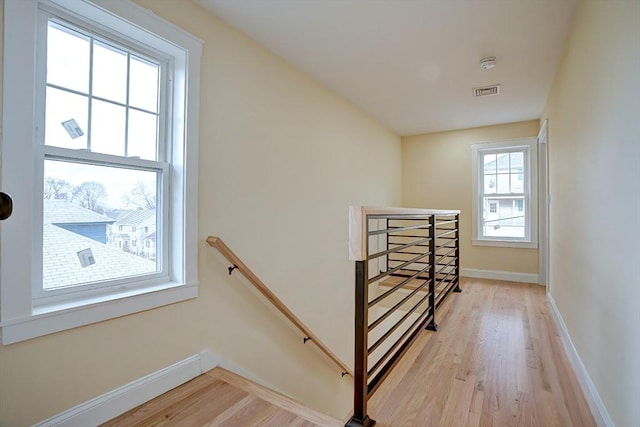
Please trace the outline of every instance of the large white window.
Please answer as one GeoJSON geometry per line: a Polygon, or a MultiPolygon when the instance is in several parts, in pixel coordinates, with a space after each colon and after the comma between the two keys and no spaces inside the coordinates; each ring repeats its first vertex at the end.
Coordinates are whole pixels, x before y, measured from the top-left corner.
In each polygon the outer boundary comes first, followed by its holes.
{"type": "Polygon", "coordinates": [[[2,339],[5,344],[191,298],[197,296],[197,147],[200,40],[152,15],[127,0],[28,0],[5,2],[4,131],[2,174],[3,189],[14,196],[15,214],[2,225],[1,317],[2,339]]]}
{"type": "Polygon", "coordinates": [[[151,281],[168,281],[168,246],[165,241],[169,202],[168,188],[171,159],[167,154],[171,147],[168,95],[171,90],[172,72],[169,57],[131,41],[127,44],[117,41],[85,22],[62,16],[59,12],[40,9],[38,20],[36,92],[37,128],[45,130],[36,134],[36,173],[44,172],[42,231],[37,233],[35,244],[43,246],[41,280],[34,280],[34,305],[45,305],[52,301],[82,298],[87,293],[102,293],[112,286],[143,287],[151,281]],[[150,257],[136,250],[136,226],[148,222],[156,236],[154,252],[160,256],[150,257]],[[121,224],[128,224],[128,231],[120,232],[121,224]],[[124,241],[124,246],[116,245],[116,241],[124,241]]]}
{"type": "Polygon", "coordinates": [[[537,140],[533,138],[474,144],[472,148],[473,203],[473,245],[485,245],[519,247],[537,247],[537,140]]]}

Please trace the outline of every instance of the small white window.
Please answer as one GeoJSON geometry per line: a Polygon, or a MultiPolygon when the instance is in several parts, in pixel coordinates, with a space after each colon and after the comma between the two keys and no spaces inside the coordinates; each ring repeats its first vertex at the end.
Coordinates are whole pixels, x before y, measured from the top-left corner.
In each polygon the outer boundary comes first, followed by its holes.
{"type": "Polygon", "coordinates": [[[537,142],[535,138],[475,144],[472,146],[473,208],[473,244],[480,245],[522,247],[537,247],[537,142]]]}
{"type": "Polygon", "coordinates": [[[201,41],[126,0],[110,0],[97,6],[88,1],[24,0],[5,2],[3,126],[5,135],[2,162],[2,188],[14,195],[15,215],[3,224],[2,243],[1,311],[2,341],[6,344],[163,305],[197,296],[197,190],[198,106],[201,41]],[[147,240],[150,256],[137,252],[137,225],[154,230],[154,239],[147,240]]]}

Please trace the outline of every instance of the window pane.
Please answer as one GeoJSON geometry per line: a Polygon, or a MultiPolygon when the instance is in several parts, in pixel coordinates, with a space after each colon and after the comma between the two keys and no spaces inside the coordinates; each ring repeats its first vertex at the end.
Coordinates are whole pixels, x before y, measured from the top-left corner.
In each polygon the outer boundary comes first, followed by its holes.
{"type": "Polygon", "coordinates": [[[93,95],[122,103],[126,103],[127,63],[127,56],[125,52],[121,50],[100,42],[95,42],[93,54],[93,83],[92,87],[93,95]]]}
{"type": "Polygon", "coordinates": [[[514,153],[510,153],[510,161],[511,173],[516,173],[521,172],[523,171],[524,159],[524,153],[522,152],[512,152],[514,153]]]}
{"type": "Polygon", "coordinates": [[[159,67],[155,64],[143,60],[131,55],[130,72],[130,96],[129,101],[132,106],[154,112],[158,112],[158,89],[159,67]]]}
{"type": "Polygon", "coordinates": [[[483,235],[487,237],[501,237],[524,238],[525,234],[524,198],[514,198],[492,199],[485,198],[483,213],[483,235]]]}
{"type": "Polygon", "coordinates": [[[128,156],[132,157],[137,156],[144,159],[153,160],[157,160],[157,115],[146,113],[131,109],[129,113],[128,153],[128,156]]]}
{"type": "Polygon", "coordinates": [[[93,100],[92,106],[91,135],[91,151],[100,153],[117,155],[121,156],[125,156],[125,129],[126,111],[125,107],[98,100],[93,100]]]}
{"type": "Polygon", "coordinates": [[[509,158],[509,153],[500,153],[502,154],[497,154],[497,172],[500,173],[508,173],[510,170],[509,163],[510,165],[509,158]]]}
{"type": "Polygon", "coordinates": [[[496,193],[497,179],[496,175],[484,175],[484,193],[487,194],[491,194],[496,193]]]}
{"type": "Polygon", "coordinates": [[[45,160],[45,179],[43,229],[43,289],[49,290],[148,274],[159,270],[156,258],[156,216],[157,173],[152,171],[142,171],[50,160],[45,160]]]}
{"type": "Polygon", "coordinates": [[[514,193],[524,193],[524,185],[523,174],[517,173],[512,173],[511,176],[511,191],[514,193]]]}
{"type": "Polygon", "coordinates": [[[500,174],[498,175],[497,176],[497,192],[500,193],[510,193],[510,191],[509,174],[500,174]]]}
{"type": "Polygon", "coordinates": [[[47,145],[73,149],[87,149],[87,134],[88,98],[84,96],[49,87],[46,90],[45,136],[45,144],[47,145]],[[63,123],[73,124],[71,133],[66,130],[63,123]]]}
{"type": "Polygon", "coordinates": [[[486,154],[483,156],[484,162],[484,173],[487,174],[495,174],[496,172],[496,161],[497,157],[496,154],[486,154]]]}
{"type": "Polygon", "coordinates": [[[53,84],[78,91],[88,93],[89,83],[89,69],[90,43],[89,38],[77,32],[52,22],[49,22],[47,34],[47,83],[53,84]]]}

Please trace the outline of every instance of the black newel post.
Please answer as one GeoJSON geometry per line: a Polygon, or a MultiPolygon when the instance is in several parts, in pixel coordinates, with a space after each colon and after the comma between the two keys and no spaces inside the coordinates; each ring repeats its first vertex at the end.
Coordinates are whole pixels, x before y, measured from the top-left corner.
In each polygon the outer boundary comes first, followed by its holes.
{"type": "Polygon", "coordinates": [[[367,265],[367,261],[356,261],[355,323],[355,347],[354,370],[354,412],[353,416],[346,425],[346,427],[369,427],[375,425],[375,421],[371,420],[367,414],[367,400],[368,396],[367,377],[367,368],[368,346],[367,340],[368,328],[368,318],[367,314],[368,310],[367,265]]]}

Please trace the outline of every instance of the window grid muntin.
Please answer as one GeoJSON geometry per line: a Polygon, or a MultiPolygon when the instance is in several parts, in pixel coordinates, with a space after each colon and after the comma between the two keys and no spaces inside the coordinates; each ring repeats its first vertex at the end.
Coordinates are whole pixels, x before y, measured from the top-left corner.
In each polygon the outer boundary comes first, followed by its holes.
{"type": "Polygon", "coordinates": [[[481,150],[479,154],[479,158],[482,174],[481,184],[482,192],[486,194],[523,194],[523,192],[516,192],[512,191],[514,185],[512,181],[514,175],[518,175],[518,180],[520,175],[523,175],[522,179],[524,188],[524,174],[526,154],[527,149],[521,148],[516,149],[494,150],[491,149],[481,150]],[[522,170],[512,168],[512,154],[518,154],[522,152],[523,158],[523,165],[522,170]],[[496,163],[493,173],[487,172],[486,165],[484,161],[485,156],[495,155],[496,157],[495,163],[496,163]],[[508,176],[509,188],[509,192],[498,191],[500,187],[497,179],[501,176],[508,176]],[[485,192],[486,184],[486,179],[491,176],[495,176],[496,180],[495,184],[496,190],[494,193],[485,192]],[[508,167],[505,172],[500,172],[499,165],[499,155],[506,155],[507,157],[508,167]]]}
{"type": "MultiPolygon", "coordinates": [[[[77,33],[89,39],[89,87],[87,93],[55,84],[49,83],[45,72],[45,86],[82,96],[87,98],[87,149],[91,150],[93,99],[119,106],[125,108],[125,151],[123,157],[128,157],[129,115],[130,109],[145,113],[154,115],[156,119],[156,161],[163,161],[167,153],[168,148],[166,143],[163,144],[166,132],[167,96],[168,75],[167,71],[168,65],[167,59],[160,55],[156,58],[139,47],[134,47],[124,43],[120,43],[92,28],[88,29],[74,25],[68,17],[64,19],[48,13],[45,26],[52,25],[61,31],[68,32],[73,35],[77,33]],[[127,55],[126,98],[125,104],[102,97],[93,95],[93,88],[94,44],[96,42],[125,51],[127,55]],[[134,57],[140,60],[158,66],[156,112],[129,104],[130,90],[130,72],[132,51],[134,57]]],[[[44,51],[45,59],[48,53],[45,47],[44,51]]]]}
{"type": "MultiPolygon", "coordinates": [[[[128,52],[128,61],[132,51],[137,59],[158,65],[158,77],[157,112],[131,106],[127,108],[156,116],[156,160],[141,159],[136,157],[116,156],[109,154],[84,150],[77,150],[45,144],[45,132],[36,132],[36,158],[39,170],[38,177],[43,177],[44,160],[56,160],[116,167],[124,169],[153,170],[162,171],[157,174],[156,245],[158,271],[137,277],[129,277],[44,291],[42,280],[42,219],[36,231],[34,250],[39,245],[40,249],[33,252],[34,259],[39,266],[34,267],[32,294],[34,306],[46,305],[58,302],[78,300],[125,290],[141,288],[171,280],[171,273],[169,263],[169,176],[171,165],[163,160],[170,156],[171,142],[168,138],[171,134],[169,121],[172,82],[171,71],[172,61],[165,55],[143,46],[134,46],[122,40],[122,38],[99,29],[84,21],[77,26],[73,17],[48,11],[46,7],[40,7],[38,23],[39,28],[44,27],[44,41],[38,37],[42,47],[38,49],[38,76],[40,91],[39,101],[36,108],[40,128],[44,129],[44,119],[46,112],[45,89],[49,87],[86,97],[88,101],[94,99],[114,104],[119,104],[111,100],[56,85],[49,85],[46,78],[47,38],[47,28],[50,22],[89,37],[93,47],[93,40],[98,40],[128,52]]],[[[90,139],[90,115],[87,119],[87,139],[90,139]]],[[[42,198],[35,203],[40,203],[40,212],[42,212],[42,198]]],[[[89,66],[93,67],[93,59],[89,60],[89,66]]],[[[88,102],[88,109],[92,108],[92,103],[88,102]]],[[[42,181],[38,187],[42,191],[42,181]]]]}
{"type": "MultiPolygon", "coordinates": [[[[479,149],[477,158],[478,166],[478,191],[478,239],[490,241],[492,240],[501,241],[527,242],[531,240],[531,227],[530,188],[529,184],[530,170],[530,148],[527,146],[514,146],[512,147],[479,149]],[[524,219],[524,237],[499,236],[492,236],[485,234],[486,219],[485,216],[488,211],[489,198],[518,198],[523,200],[524,208],[521,212],[524,219]],[[523,153],[523,164],[522,171],[517,172],[523,174],[523,192],[496,193],[489,193],[485,192],[485,179],[487,175],[493,175],[486,173],[484,161],[485,155],[496,154],[496,162],[495,175],[498,176],[498,163],[497,159],[500,154],[506,154],[509,153],[509,171],[503,174],[511,176],[511,153],[523,153]]],[[[511,191],[511,179],[509,179],[510,186],[511,191]]],[[[496,179],[496,190],[498,188],[496,179]]],[[[499,214],[499,206],[497,208],[499,214]]]]}

